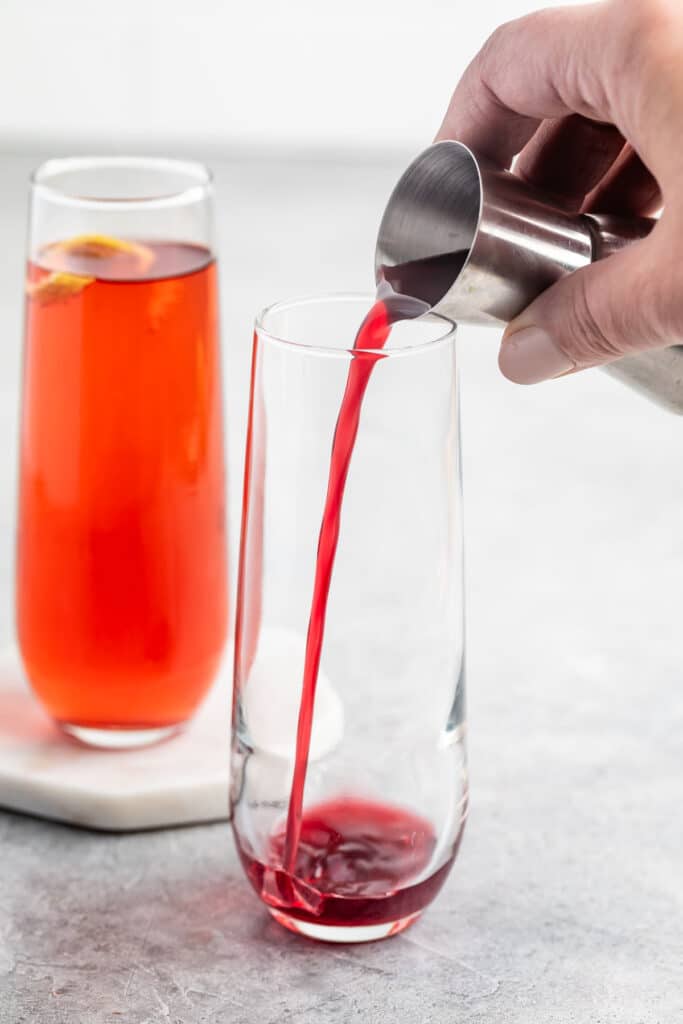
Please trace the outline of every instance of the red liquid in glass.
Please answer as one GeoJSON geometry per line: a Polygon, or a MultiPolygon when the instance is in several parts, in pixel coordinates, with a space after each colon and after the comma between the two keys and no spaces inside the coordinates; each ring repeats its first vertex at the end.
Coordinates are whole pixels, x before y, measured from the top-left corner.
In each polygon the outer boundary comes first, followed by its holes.
{"type": "Polygon", "coordinates": [[[431,823],[406,809],[372,801],[347,797],[313,806],[301,818],[294,872],[286,872],[281,867],[286,839],[284,829],[271,836],[268,865],[260,861],[238,844],[241,859],[247,875],[255,889],[269,906],[290,918],[323,926],[358,927],[405,921],[432,901],[448,875],[456,850],[432,875],[410,884],[427,866],[435,848],[436,838],[431,823]]]}
{"type": "Polygon", "coordinates": [[[431,823],[405,808],[347,796],[302,810],[313,720],[317,679],[324,636],[326,612],[338,541],[345,486],[359,426],[363,398],[373,370],[395,322],[422,314],[424,305],[409,305],[399,296],[375,303],[359,329],[332,445],[328,486],[320,533],[306,649],[293,778],[285,827],[271,835],[265,864],[238,845],[247,876],[267,904],[287,917],[319,925],[346,927],[398,922],[422,910],[434,897],[445,880],[457,850],[431,875],[412,885],[428,865],[437,843],[431,823]]]}
{"type": "Polygon", "coordinates": [[[48,246],[28,271],[17,578],[17,613],[21,652],[32,686],[57,721],[92,728],[144,729],[181,723],[193,713],[213,678],[221,656],[227,625],[225,498],[218,336],[216,265],[210,253],[200,246],[166,243],[130,243],[91,235],[48,246]]]}

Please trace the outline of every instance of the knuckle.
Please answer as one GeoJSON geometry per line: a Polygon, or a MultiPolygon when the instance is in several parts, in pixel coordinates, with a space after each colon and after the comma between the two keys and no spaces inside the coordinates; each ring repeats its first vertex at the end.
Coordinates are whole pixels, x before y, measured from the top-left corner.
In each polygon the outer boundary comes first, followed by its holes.
{"type": "Polygon", "coordinates": [[[498,25],[496,29],[490,34],[481,48],[477,58],[478,70],[482,79],[490,86],[500,73],[509,75],[511,59],[510,50],[515,48],[515,42],[522,34],[530,46],[538,34],[538,22],[554,12],[541,11],[534,14],[509,20],[498,25]]]}
{"type": "Polygon", "coordinates": [[[512,23],[509,22],[498,27],[487,39],[472,62],[462,82],[465,89],[465,96],[469,109],[480,117],[484,123],[490,115],[492,109],[507,109],[499,96],[501,74],[504,70],[502,56],[506,51],[508,35],[512,23]]]}
{"type": "Polygon", "coordinates": [[[512,19],[499,24],[489,36],[482,49],[482,58],[488,58],[496,54],[500,50],[507,39],[511,30],[517,19],[512,19]]]}
{"type": "Polygon", "coordinates": [[[619,0],[620,12],[632,29],[641,33],[656,30],[664,30],[669,27],[678,5],[678,0],[636,0],[619,0]]]}
{"type": "Polygon", "coordinates": [[[595,33],[595,38],[603,40],[604,55],[602,75],[613,119],[627,136],[640,136],[644,125],[651,123],[654,117],[662,117],[671,104],[672,84],[677,80],[683,30],[683,6],[680,0],[608,0],[598,15],[600,31],[595,33]]]}
{"type": "Polygon", "coordinates": [[[679,0],[611,0],[616,10],[616,20],[622,27],[622,38],[626,55],[638,57],[647,62],[651,59],[656,59],[661,46],[668,46],[673,36],[683,23],[683,14],[679,0]]]}
{"type": "Polygon", "coordinates": [[[590,41],[602,27],[599,12],[590,9],[587,14],[582,5],[577,9],[565,7],[560,9],[546,8],[502,24],[488,39],[481,52],[480,72],[485,85],[496,97],[498,80],[504,81],[508,92],[521,98],[519,102],[528,102],[530,90],[529,75],[523,73],[516,67],[521,60],[530,67],[538,66],[537,81],[533,88],[538,95],[535,106],[552,107],[558,114],[571,110],[597,120],[603,119],[609,110],[602,63],[587,59],[590,49],[590,41]]]}
{"type": "Polygon", "coordinates": [[[500,63],[500,55],[504,51],[511,23],[508,22],[497,27],[484,43],[479,52],[475,62],[478,79],[494,97],[495,91],[493,85],[496,79],[500,63]]]}

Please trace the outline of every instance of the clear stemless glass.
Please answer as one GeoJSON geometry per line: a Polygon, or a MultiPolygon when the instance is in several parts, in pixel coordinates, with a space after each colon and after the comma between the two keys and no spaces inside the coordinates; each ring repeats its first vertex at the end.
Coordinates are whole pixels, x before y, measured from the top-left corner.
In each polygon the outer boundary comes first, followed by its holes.
{"type": "Polygon", "coordinates": [[[285,852],[307,636],[319,538],[337,419],[352,365],[363,355],[351,350],[356,331],[372,303],[367,296],[341,295],[286,302],[270,307],[259,317],[255,329],[246,463],[236,631],[231,805],[234,835],[250,883],[276,919],[290,929],[318,939],[355,943],[395,934],[414,921],[440,889],[456,856],[464,825],[467,803],[464,704],[462,512],[455,333],[451,323],[435,316],[396,324],[368,382],[341,510],[341,528],[330,593],[318,680],[298,845],[289,868],[285,852]]]}
{"type": "Polygon", "coordinates": [[[32,178],[26,302],[16,590],[19,643],[29,682],[48,712],[65,731],[92,745],[122,747],[150,743],[173,733],[192,715],[213,679],[224,645],[227,623],[225,492],[216,266],[213,249],[210,174],[201,164],[138,158],[85,158],[48,161],[32,178]]]}

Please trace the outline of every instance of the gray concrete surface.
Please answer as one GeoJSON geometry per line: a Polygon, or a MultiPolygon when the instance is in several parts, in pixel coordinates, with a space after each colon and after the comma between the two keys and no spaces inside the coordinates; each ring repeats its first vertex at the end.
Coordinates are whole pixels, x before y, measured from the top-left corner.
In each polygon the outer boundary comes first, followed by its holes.
{"type": "MultiPolygon", "coordinates": [[[[657,411],[599,372],[531,389],[514,388],[496,374],[494,336],[465,329],[461,345],[465,468],[472,813],[461,855],[441,897],[416,927],[395,939],[365,947],[325,948],[291,936],[269,920],[242,878],[226,825],[113,837],[0,813],[0,1024],[283,1024],[480,1022],[484,1024],[672,1024],[683,1019],[683,744],[683,636],[680,593],[683,564],[683,421],[657,411]]],[[[218,167],[233,530],[235,544],[251,320],[257,307],[287,294],[369,286],[371,237],[397,166],[236,160],[218,167]]],[[[11,633],[11,573],[25,177],[30,161],[7,157],[0,160],[0,430],[0,640],[11,633]]]]}

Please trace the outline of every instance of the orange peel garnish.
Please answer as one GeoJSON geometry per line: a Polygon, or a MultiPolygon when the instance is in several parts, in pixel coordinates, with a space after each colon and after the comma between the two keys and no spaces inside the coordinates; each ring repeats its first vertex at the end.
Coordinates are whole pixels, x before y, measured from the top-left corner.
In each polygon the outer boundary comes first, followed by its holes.
{"type": "Polygon", "coordinates": [[[142,271],[148,269],[154,261],[155,257],[152,249],[140,243],[103,235],[80,235],[51,245],[47,247],[50,263],[55,263],[54,256],[58,258],[63,255],[70,258],[93,260],[103,260],[120,255],[133,257],[142,271]]]}
{"type": "Polygon", "coordinates": [[[26,284],[27,295],[32,299],[42,304],[61,301],[79,293],[96,279],[95,278],[60,271],[50,273],[39,281],[26,284]]]}

